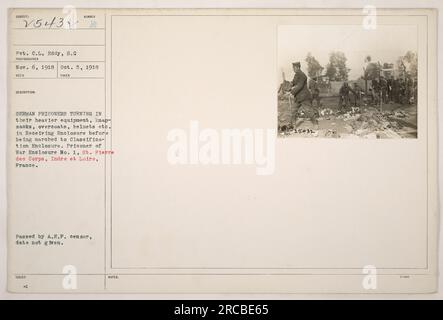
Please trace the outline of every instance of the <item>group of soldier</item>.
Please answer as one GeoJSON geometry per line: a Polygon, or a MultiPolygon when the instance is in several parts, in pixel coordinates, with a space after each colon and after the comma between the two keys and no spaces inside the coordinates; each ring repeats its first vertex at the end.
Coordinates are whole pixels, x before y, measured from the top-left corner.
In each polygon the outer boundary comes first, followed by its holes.
{"type": "Polygon", "coordinates": [[[382,76],[378,79],[372,80],[370,92],[372,91],[371,97],[371,101],[373,104],[386,103],[393,102],[401,104],[407,104],[415,102],[417,97],[417,82],[410,77],[400,78],[395,79],[393,76],[387,79],[382,76]]]}
{"type": "MultiPolygon", "coordinates": [[[[339,111],[343,111],[353,105],[356,107],[361,107],[363,103],[377,106],[381,103],[388,103],[393,102],[403,104],[411,103],[416,101],[417,87],[417,82],[408,77],[395,79],[392,77],[386,79],[383,75],[378,78],[371,81],[371,86],[367,93],[355,82],[352,87],[345,80],[339,91],[339,111]]],[[[317,119],[319,115],[319,110],[322,105],[320,97],[320,88],[317,79],[310,79],[310,82],[302,70],[299,62],[293,63],[294,77],[290,85],[290,92],[295,104],[293,111],[294,122],[301,107],[305,106],[309,110],[311,121],[318,124],[317,119]]]]}
{"type": "Polygon", "coordinates": [[[380,78],[371,81],[371,86],[366,94],[364,89],[362,88],[355,82],[352,87],[345,81],[339,91],[339,108],[349,107],[353,101],[354,107],[360,107],[363,102],[363,98],[365,98],[365,104],[377,106],[381,103],[385,104],[389,103],[408,104],[416,102],[417,86],[416,88],[417,82],[412,80],[410,77],[395,79],[393,76],[388,79],[381,75],[380,78]]]}

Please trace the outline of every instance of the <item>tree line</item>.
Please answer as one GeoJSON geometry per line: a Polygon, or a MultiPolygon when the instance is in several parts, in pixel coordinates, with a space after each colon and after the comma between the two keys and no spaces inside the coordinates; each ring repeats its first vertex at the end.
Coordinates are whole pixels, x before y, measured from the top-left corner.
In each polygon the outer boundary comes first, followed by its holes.
{"type": "MultiPolygon", "coordinates": [[[[409,50],[404,56],[400,56],[394,64],[376,62],[372,61],[372,57],[368,55],[362,63],[363,66],[361,79],[372,80],[378,78],[383,70],[392,69],[396,69],[400,77],[405,77],[409,76],[413,78],[417,78],[417,69],[418,63],[417,54],[409,50]]],[[[351,70],[346,66],[347,59],[344,53],[340,51],[334,51],[329,54],[329,61],[324,68],[313,55],[309,52],[306,57],[305,61],[307,62],[307,72],[310,78],[315,78],[323,75],[329,78],[332,81],[348,81],[349,71],[351,70]],[[323,70],[325,70],[324,75],[323,70]]]]}

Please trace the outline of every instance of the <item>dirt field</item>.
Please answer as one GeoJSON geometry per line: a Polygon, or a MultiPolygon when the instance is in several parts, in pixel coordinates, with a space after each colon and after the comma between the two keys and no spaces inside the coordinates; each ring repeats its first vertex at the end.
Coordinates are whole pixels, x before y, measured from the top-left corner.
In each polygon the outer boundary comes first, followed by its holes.
{"type": "Polygon", "coordinates": [[[314,101],[314,108],[308,107],[302,107],[299,111],[295,126],[292,120],[295,107],[293,99],[289,103],[289,96],[287,95],[278,99],[278,119],[279,137],[291,137],[295,136],[302,137],[339,138],[369,138],[373,139],[382,138],[417,138],[417,105],[403,105],[396,103],[389,103],[378,106],[367,105],[362,103],[357,108],[352,101],[349,107],[339,111],[339,97],[325,97],[321,99],[321,107],[317,109],[314,101]],[[313,120],[312,115],[316,115],[313,120]]]}

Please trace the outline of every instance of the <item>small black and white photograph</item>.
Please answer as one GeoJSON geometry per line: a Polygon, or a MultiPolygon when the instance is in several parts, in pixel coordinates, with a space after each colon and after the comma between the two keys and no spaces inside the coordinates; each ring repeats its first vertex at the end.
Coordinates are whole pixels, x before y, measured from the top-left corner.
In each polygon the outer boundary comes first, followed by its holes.
{"type": "Polygon", "coordinates": [[[415,25],[378,25],[372,29],[359,25],[283,25],[278,28],[278,137],[359,138],[368,139],[417,138],[418,66],[418,32],[415,25]]]}

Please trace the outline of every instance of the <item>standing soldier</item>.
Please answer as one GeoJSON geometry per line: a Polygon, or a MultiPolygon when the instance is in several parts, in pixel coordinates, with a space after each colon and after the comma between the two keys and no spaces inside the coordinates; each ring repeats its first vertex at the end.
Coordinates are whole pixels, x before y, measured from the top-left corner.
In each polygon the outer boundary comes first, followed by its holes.
{"type": "Polygon", "coordinates": [[[382,75],[380,78],[380,86],[382,102],[385,103],[387,103],[387,96],[388,88],[387,90],[388,84],[386,80],[382,75]]]}
{"type": "Polygon", "coordinates": [[[316,101],[316,107],[317,109],[321,107],[320,94],[319,86],[317,80],[317,78],[312,78],[309,83],[309,89],[311,92],[312,98],[312,102],[316,101]]]}
{"type": "Polygon", "coordinates": [[[372,88],[369,88],[367,96],[367,100],[366,98],[368,104],[374,105],[375,101],[374,103],[375,98],[374,93],[372,88]]]}
{"type": "Polygon", "coordinates": [[[355,94],[354,90],[350,88],[347,82],[345,81],[339,91],[339,97],[340,95],[339,102],[339,109],[340,111],[344,111],[343,105],[344,103],[345,108],[348,108],[350,103],[350,97],[349,95],[351,91],[355,96],[355,94]]]}
{"type": "Polygon", "coordinates": [[[387,80],[387,90],[388,102],[393,102],[393,91],[394,77],[392,76],[388,79],[387,80]]]}
{"type": "Polygon", "coordinates": [[[378,105],[380,101],[380,92],[381,90],[379,81],[377,79],[373,79],[371,84],[372,86],[373,91],[374,99],[373,98],[374,105],[378,105]]]}
{"type": "Polygon", "coordinates": [[[392,99],[395,103],[399,103],[399,81],[398,79],[394,79],[393,81],[392,90],[392,99]]]}
{"type": "Polygon", "coordinates": [[[401,78],[399,82],[399,103],[404,104],[405,102],[406,90],[405,86],[405,82],[403,78],[401,78]]]}
{"type": "MultiPolygon", "coordinates": [[[[294,77],[292,81],[292,87],[290,91],[294,97],[295,105],[295,109],[293,115],[292,123],[295,129],[296,125],[297,115],[299,110],[302,106],[310,108],[312,111],[312,97],[310,91],[308,90],[307,77],[301,70],[300,62],[293,63],[294,77]]],[[[315,125],[317,122],[316,115],[311,111],[311,120],[315,125]]]]}
{"type": "Polygon", "coordinates": [[[353,90],[354,98],[354,106],[356,107],[360,107],[362,97],[362,93],[363,91],[361,87],[360,87],[355,81],[353,90]]]}

